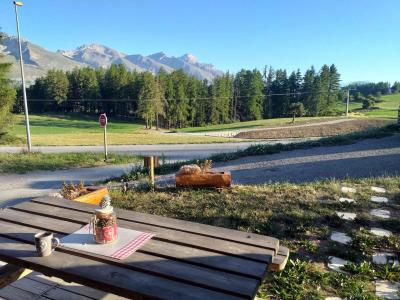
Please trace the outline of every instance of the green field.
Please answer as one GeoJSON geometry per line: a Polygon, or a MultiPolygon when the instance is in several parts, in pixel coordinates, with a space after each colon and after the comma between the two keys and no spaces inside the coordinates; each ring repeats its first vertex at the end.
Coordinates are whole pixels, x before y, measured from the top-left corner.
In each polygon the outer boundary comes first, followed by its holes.
{"type": "MultiPolygon", "coordinates": [[[[103,132],[99,126],[98,119],[94,117],[79,114],[75,115],[68,114],[70,115],[31,115],[30,120],[31,134],[34,135],[61,134],[65,134],[74,133],[78,134],[83,133],[87,134],[103,132]]],[[[143,125],[136,122],[126,122],[118,120],[117,122],[111,120],[107,129],[109,133],[123,133],[134,132],[143,128],[143,125]]],[[[16,115],[16,122],[11,132],[18,135],[25,135],[25,124],[23,115],[16,115]]]]}
{"type": "MultiPolygon", "coordinates": [[[[351,113],[359,114],[370,117],[396,118],[398,114],[398,111],[400,103],[400,94],[393,94],[391,95],[385,95],[381,97],[382,102],[377,102],[374,108],[370,110],[366,110],[362,109],[362,102],[350,102],[349,109],[351,113]]],[[[345,103],[339,103],[336,109],[340,111],[345,111],[345,107],[346,107],[345,103]]]]}
{"type": "Polygon", "coordinates": [[[104,153],[93,153],[89,152],[79,153],[40,153],[34,152],[32,153],[0,153],[0,173],[24,173],[39,170],[51,170],[72,168],[81,167],[92,167],[119,164],[123,164],[139,162],[140,158],[135,155],[119,154],[109,153],[107,162],[104,161],[104,153]]]}
{"type": "MultiPolygon", "coordinates": [[[[32,144],[37,146],[46,145],[103,145],[103,129],[99,126],[97,118],[78,114],[70,114],[68,115],[30,115],[30,121],[32,144]]],[[[107,128],[109,144],[119,145],[130,144],[150,144],[197,143],[205,143],[232,142],[232,139],[217,137],[191,136],[185,136],[173,134],[169,134],[162,130],[158,131],[154,130],[145,130],[143,125],[136,121],[127,121],[115,120],[109,117],[109,124],[107,128]]],[[[10,135],[20,138],[13,143],[15,145],[23,145],[25,141],[25,124],[23,115],[15,115],[15,124],[11,129],[10,135]]]]}

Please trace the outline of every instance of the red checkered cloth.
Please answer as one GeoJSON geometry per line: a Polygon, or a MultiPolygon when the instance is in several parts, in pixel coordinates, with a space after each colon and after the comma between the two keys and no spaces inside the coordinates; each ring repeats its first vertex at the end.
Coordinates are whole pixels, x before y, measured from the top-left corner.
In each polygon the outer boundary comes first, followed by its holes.
{"type": "Polygon", "coordinates": [[[75,232],[61,239],[61,246],[97,254],[114,258],[120,260],[127,258],[129,256],[144,245],[148,241],[155,235],[152,233],[148,233],[125,228],[118,228],[118,238],[116,242],[112,244],[99,244],[95,243],[93,234],[89,224],[87,224],[75,232]]]}

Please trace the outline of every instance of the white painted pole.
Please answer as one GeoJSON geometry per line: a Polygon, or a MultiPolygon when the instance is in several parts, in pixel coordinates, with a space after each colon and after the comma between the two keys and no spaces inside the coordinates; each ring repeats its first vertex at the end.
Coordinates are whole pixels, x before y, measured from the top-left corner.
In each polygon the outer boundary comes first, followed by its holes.
{"type": "Polygon", "coordinates": [[[107,134],[106,129],[107,125],[105,125],[104,128],[104,149],[105,161],[107,161],[108,157],[107,141],[107,134]]]}
{"type": "Polygon", "coordinates": [[[26,91],[26,87],[24,73],[22,50],[20,34],[19,26],[18,11],[17,6],[21,6],[22,4],[23,3],[19,2],[14,1],[16,20],[17,32],[19,47],[20,65],[22,84],[22,88],[24,103],[25,118],[26,128],[27,142],[28,152],[31,152],[31,147],[32,149],[31,142],[30,130],[29,119],[28,108],[26,91]]]}

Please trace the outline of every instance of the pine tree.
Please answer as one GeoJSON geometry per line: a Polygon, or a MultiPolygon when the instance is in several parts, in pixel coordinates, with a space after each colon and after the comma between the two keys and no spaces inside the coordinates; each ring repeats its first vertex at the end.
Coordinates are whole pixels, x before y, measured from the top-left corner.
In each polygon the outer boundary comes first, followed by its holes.
{"type": "Polygon", "coordinates": [[[45,99],[55,100],[58,104],[68,99],[69,83],[67,76],[63,71],[59,70],[49,70],[45,79],[45,99]]]}
{"type": "Polygon", "coordinates": [[[295,72],[294,70],[291,74],[288,79],[289,90],[290,94],[291,94],[289,98],[290,98],[289,102],[291,103],[295,103],[299,102],[302,85],[302,76],[300,71],[299,69],[295,72]]]}
{"type": "MultiPolygon", "coordinates": [[[[11,86],[7,76],[10,69],[11,65],[10,63],[0,63],[0,137],[6,133],[8,128],[12,121],[12,116],[11,112],[16,96],[16,92],[11,86]]],[[[0,32],[0,43],[2,38],[2,34],[0,32]]],[[[2,56],[0,53],[0,59],[2,56]]]]}
{"type": "Polygon", "coordinates": [[[340,87],[340,75],[337,70],[336,66],[333,63],[329,68],[329,76],[328,95],[327,102],[328,108],[327,110],[329,114],[333,109],[338,100],[340,87]]]}
{"type": "Polygon", "coordinates": [[[251,74],[251,78],[249,88],[249,96],[247,112],[247,120],[256,120],[261,119],[263,115],[264,97],[264,86],[263,82],[262,75],[257,69],[254,69],[251,74]]]}
{"type": "Polygon", "coordinates": [[[171,73],[171,79],[172,77],[174,95],[175,107],[175,116],[176,122],[175,126],[180,128],[186,126],[188,115],[189,108],[188,107],[188,98],[186,93],[187,87],[188,76],[182,70],[178,70],[171,73]]]}
{"type": "Polygon", "coordinates": [[[212,85],[211,92],[212,99],[210,108],[211,112],[210,119],[211,117],[211,123],[214,124],[226,123],[230,121],[231,114],[233,102],[233,84],[234,78],[228,73],[227,73],[219,77],[214,80],[212,85]]]}
{"type": "Polygon", "coordinates": [[[316,75],[314,67],[312,67],[306,71],[303,78],[302,93],[302,101],[304,104],[305,110],[308,116],[316,116],[317,114],[316,92],[317,92],[315,88],[316,79],[316,75]]]}
{"type": "Polygon", "coordinates": [[[139,99],[138,108],[138,115],[146,121],[146,128],[151,128],[153,123],[156,119],[158,114],[162,113],[163,109],[159,87],[153,75],[149,72],[145,72],[141,74],[140,83],[139,99]]]}
{"type": "Polygon", "coordinates": [[[318,80],[319,87],[319,91],[317,99],[318,99],[317,104],[317,115],[326,115],[329,110],[329,97],[330,75],[330,70],[328,65],[323,65],[319,73],[319,82],[318,80]]]}
{"type": "Polygon", "coordinates": [[[273,96],[272,97],[272,103],[273,117],[280,117],[287,116],[290,103],[290,95],[288,95],[290,92],[289,81],[287,77],[287,72],[283,69],[279,69],[275,71],[275,79],[273,82],[271,87],[273,96]]]}
{"type": "Polygon", "coordinates": [[[271,94],[273,93],[272,86],[274,79],[275,73],[271,66],[268,70],[268,74],[266,71],[266,67],[265,66],[264,77],[265,82],[264,87],[265,100],[264,103],[264,118],[272,118],[273,114],[272,98],[271,94]]]}

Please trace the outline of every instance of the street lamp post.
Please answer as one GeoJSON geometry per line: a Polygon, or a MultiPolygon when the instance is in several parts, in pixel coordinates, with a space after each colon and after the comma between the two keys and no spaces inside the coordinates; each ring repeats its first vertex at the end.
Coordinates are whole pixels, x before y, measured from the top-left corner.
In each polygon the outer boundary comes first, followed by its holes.
{"type": "Polygon", "coordinates": [[[27,139],[28,152],[31,152],[31,141],[30,132],[29,119],[28,108],[26,90],[24,71],[23,63],[22,50],[20,34],[19,28],[18,9],[17,7],[23,5],[23,3],[19,1],[14,1],[16,20],[17,33],[19,46],[20,65],[22,84],[22,88],[24,103],[25,118],[27,139]]]}

